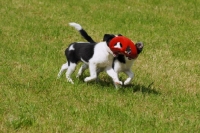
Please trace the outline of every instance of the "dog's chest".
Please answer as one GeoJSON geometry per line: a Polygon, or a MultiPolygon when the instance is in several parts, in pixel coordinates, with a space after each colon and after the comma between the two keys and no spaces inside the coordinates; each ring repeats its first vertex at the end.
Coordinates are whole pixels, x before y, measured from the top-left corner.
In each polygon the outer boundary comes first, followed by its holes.
{"type": "Polygon", "coordinates": [[[101,67],[105,67],[109,65],[111,66],[112,65],[113,57],[112,53],[109,51],[109,49],[106,44],[102,43],[102,44],[96,46],[94,50],[94,54],[92,58],[91,57],[90,62],[92,62],[96,64],[97,66],[101,67]]]}
{"type": "Polygon", "coordinates": [[[131,69],[131,68],[133,64],[134,60],[132,60],[124,59],[126,60],[125,63],[121,63],[120,61],[116,60],[114,62],[114,70],[117,72],[123,72],[128,70],[131,69]]]}
{"type": "Polygon", "coordinates": [[[112,66],[112,61],[113,57],[111,56],[103,56],[99,58],[98,57],[97,63],[96,61],[97,66],[101,67],[112,66]]]}
{"type": "Polygon", "coordinates": [[[103,53],[105,54],[102,53],[98,53],[100,54],[96,54],[91,58],[91,62],[95,62],[93,63],[97,64],[97,66],[101,67],[105,67],[109,65],[111,66],[112,64],[113,56],[111,54],[103,53]]]}

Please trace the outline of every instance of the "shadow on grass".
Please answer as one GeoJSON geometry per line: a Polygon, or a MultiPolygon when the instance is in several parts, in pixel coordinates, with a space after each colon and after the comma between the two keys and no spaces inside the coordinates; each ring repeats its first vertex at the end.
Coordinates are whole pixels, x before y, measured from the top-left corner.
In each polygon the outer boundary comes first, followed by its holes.
{"type": "Polygon", "coordinates": [[[125,89],[131,89],[133,93],[138,92],[140,92],[144,94],[153,94],[157,95],[161,94],[161,93],[157,91],[157,90],[152,87],[152,85],[155,83],[153,82],[148,85],[147,86],[138,84],[129,85],[122,87],[125,89]]]}
{"type": "MultiPolygon", "coordinates": [[[[154,83],[153,81],[152,83],[149,83],[151,84],[144,86],[146,85],[136,84],[132,84],[124,86],[122,86],[116,90],[119,90],[117,91],[124,92],[131,91],[132,93],[141,92],[143,94],[152,94],[157,95],[162,94],[158,91],[156,91],[158,90],[152,87],[154,83]]],[[[86,84],[91,85],[96,85],[98,88],[103,89],[115,89],[115,87],[112,81],[111,83],[109,80],[98,80],[98,83],[97,81],[93,81],[89,83],[86,84]]],[[[84,79],[82,76],[79,80],[79,83],[86,83],[83,81],[84,79]]]]}

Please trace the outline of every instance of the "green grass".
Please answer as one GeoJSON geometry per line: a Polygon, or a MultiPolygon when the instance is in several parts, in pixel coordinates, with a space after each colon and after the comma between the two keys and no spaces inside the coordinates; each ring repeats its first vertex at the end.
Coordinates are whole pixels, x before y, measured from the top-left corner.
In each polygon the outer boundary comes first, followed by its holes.
{"type": "MultiPolygon", "coordinates": [[[[172,1],[146,0],[135,1],[127,0],[123,1],[115,0],[100,0],[86,0],[82,1],[76,0],[71,1],[61,0],[56,1],[48,0],[43,1],[31,0],[26,1],[20,0],[14,1],[0,1],[0,54],[0,132],[40,133],[71,132],[124,132],[128,133],[135,132],[139,133],[144,132],[172,132],[177,133],[200,132],[200,62],[199,58],[200,56],[200,0],[182,0],[172,1]],[[75,86],[67,82],[64,75],[59,80],[55,79],[61,66],[65,61],[64,50],[71,42],[78,41],[84,41],[80,36],[78,32],[68,26],[68,22],[76,22],[81,24],[95,40],[100,41],[105,33],[121,34],[130,38],[134,41],[143,41],[145,45],[144,50],[137,60],[132,68],[135,74],[132,84],[117,91],[114,87],[110,78],[104,73],[101,74],[99,83],[92,82],[87,84],[83,82],[83,78],[89,74],[88,70],[80,80],[76,79],[74,74],[72,76],[75,82],[75,86]]],[[[120,78],[125,81],[126,76],[121,73],[120,78]]]]}

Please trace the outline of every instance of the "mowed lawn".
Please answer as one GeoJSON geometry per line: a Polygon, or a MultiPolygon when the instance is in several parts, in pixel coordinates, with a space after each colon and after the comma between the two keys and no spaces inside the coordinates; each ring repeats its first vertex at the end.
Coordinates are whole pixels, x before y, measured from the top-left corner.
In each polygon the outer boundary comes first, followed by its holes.
{"type": "MultiPolygon", "coordinates": [[[[76,133],[80,132],[87,133],[144,133],[158,132],[161,133],[195,133],[200,132],[200,5],[200,0],[170,0],[162,2],[158,0],[138,0],[134,1],[130,0],[82,0],[57,0],[59,1],[47,0],[40,1],[38,0],[1,0],[0,3],[0,117],[0,132],[5,133],[11,133],[15,132],[24,133],[64,133],[68,132],[76,133]],[[64,73],[60,79],[56,79],[61,65],[66,62],[64,52],[66,48],[70,43],[78,41],[85,41],[76,30],[68,25],[69,22],[76,22],[82,25],[85,30],[97,41],[101,41],[105,33],[121,34],[130,38],[135,42],[140,41],[144,42],[144,50],[139,56],[132,68],[135,75],[134,79],[130,85],[116,90],[113,85],[112,81],[105,72],[101,73],[99,77],[99,82],[84,83],[83,79],[89,75],[88,69],[80,79],[76,79],[77,68],[72,77],[75,83],[74,85],[67,82],[64,73]]],[[[123,82],[126,78],[126,75],[120,73],[120,78],[123,82]]]]}

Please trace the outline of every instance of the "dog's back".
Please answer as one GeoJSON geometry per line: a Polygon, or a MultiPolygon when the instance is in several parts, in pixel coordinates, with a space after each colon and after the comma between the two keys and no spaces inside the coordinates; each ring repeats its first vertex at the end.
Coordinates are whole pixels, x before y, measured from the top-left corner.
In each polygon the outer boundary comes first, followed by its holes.
{"type": "Polygon", "coordinates": [[[94,48],[96,44],[97,43],[82,43],[78,42],[78,43],[75,42],[71,44],[70,45],[65,51],[65,53],[67,60],[71,62],[72,63],[76,63],[76,65],[79,61],[84,60],[86,62],[88,62],[91,57],[93,56],[94,52],[94,48]]]}

